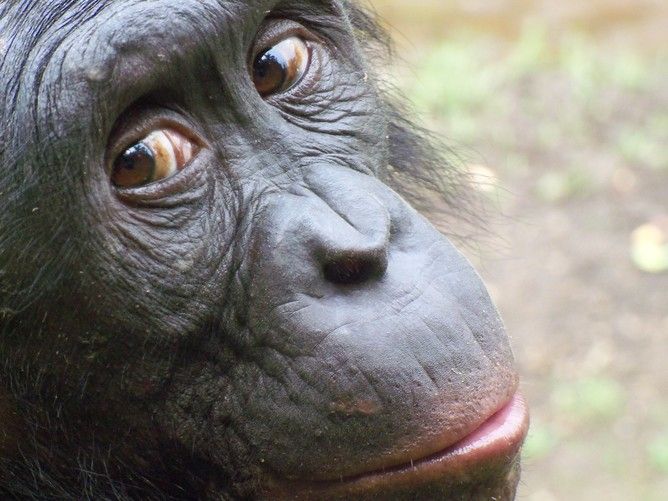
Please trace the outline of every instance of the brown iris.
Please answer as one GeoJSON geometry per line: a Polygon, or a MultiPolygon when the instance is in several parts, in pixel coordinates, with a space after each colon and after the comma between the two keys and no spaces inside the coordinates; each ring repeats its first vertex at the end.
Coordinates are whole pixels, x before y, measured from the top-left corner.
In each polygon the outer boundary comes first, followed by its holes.
{"type": "Polygon", "coordinates": [[[252,71],[254,84],[261,97],[267,97],[271,95],[287,91],[296,85],[301,80],[308,69],[311,54],[307,43],[299,37],[290,37],[259,54],[254,61],[252,71]]]}
{"type": "Polygon", "coordinates": [[[152,132],[142,140],[132,145],[116,158],[112,166],[111,181],[117,188],[134,188],[167,178],[177,173],[184,168],[196,154],[197,146],[189,139],[182,134],[172,129],[164,129],[152,132]]]}

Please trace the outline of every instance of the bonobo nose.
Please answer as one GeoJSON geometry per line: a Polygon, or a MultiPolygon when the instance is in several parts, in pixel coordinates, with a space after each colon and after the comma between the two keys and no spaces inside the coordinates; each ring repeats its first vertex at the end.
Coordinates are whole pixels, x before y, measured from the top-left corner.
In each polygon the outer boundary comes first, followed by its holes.
{"type": "Polygon", "coordinates": [[[310,215],[311,223],[308,228],[313,232],[309,239],[312,255],[321,269],[325,279],[332,283],[344,285],[359,284],[382,277],[387,271],[391,221],[389,212],[382,202],[377,198],[365,183],[341,183],[340,179],[325,176],[321,173],[317,181],[309,180],[310,188],[323,204],[320,210],[310,215]]]}
{"type": "Polygon", "coordinates": [[[343,204],[330,202],[328,210],[315,215],[311,228],[314,232],[311,241],[313,256],[321,268],[325,279],[332,283],[344,285],[354,285],[382,277],[387,270],[390,229],[389,214],[380,203],[367,194],[367,196],[359,196],[355,203],[343,204]]]}

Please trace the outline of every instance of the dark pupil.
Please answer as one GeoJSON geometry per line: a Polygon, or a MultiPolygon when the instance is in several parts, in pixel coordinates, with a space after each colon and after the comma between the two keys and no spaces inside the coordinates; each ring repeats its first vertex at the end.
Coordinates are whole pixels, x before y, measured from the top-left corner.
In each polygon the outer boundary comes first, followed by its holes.
{"type": "Polygon", "coordinates": [[[254,83],[259,93],[263,96],[280,91],[285,86],[288,70],[288,66],[279,50],[270,49],[257,57],[253,67],[253,75],[254,83]]]}
{"type": "Polygon", "coordinates": [[[150,148],[143,143],[138,143],[125,151],[115,162],[112,175],[112,180],[115,185],[122,187],[137,186],[148,182],[152,180],[155,169],[155,158],[153,153],[150,148]]]}

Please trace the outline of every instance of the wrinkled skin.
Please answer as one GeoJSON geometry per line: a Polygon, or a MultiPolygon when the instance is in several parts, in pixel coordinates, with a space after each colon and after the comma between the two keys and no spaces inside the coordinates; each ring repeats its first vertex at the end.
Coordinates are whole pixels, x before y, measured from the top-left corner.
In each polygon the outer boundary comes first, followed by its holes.
{"type": "MultiPolygon", "coordinates": [[[[474,430],[516,393],[517,379],[503,326],[480,279],[452,244],[384,182],[388,166],[420,169],[420,150],[406,151],[412,132],[398,129],[390,106],[373,81],[362,47],[361,14],[348,4],[327,1],[137,0],[10,0],[0,4],[0,284],[3,436],[0,440],[0,491],[6,495],[108,498],[252,498],[297,497],[298,485],[326,485],[433,454],[474,430]],[[168,122],[196,137],[202,147],[191,163],[174,177],[126,191],[109,182],[109,160],[129,138],[137,140],[152,127],[168,122]],[[294,30],[297,25],[312,36],[313,55],[308,75],[293,90],[262,98],[248,74],[249,55],[262,32],[294,30]]],[[[456,499],[512,498],[516,481],[516,457],[505,457],[451,477],[396,488],[377,485],[359,498],[456,499]]]]}

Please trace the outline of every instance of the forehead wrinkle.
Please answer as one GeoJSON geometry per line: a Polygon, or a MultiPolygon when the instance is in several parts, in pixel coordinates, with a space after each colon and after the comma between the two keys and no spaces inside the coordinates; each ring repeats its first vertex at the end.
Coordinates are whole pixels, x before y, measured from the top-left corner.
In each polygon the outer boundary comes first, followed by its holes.
{"type": "Polygon", "coordinates": [[[129,0],[124,2],[105,3],[104,8],[88,19],[90,26],[83,24],[76,29],[79,46],[77,58],[65,64],[59,79],[69,78],[75,81],[91,75],[83,74],[90,70],[104,68],[109,76],[118,76],[115,71],[124,64],[142,63],[150,65],[154,59],[160,59],[163,66],[169,66],[172,58],[189,47],[206,49],[213,39],[219,40],[222,32],[235,31],[233,21],[237,21],[244,16],[238,12],[238,6],[247,6],[248,2],[233,0],[214,0],[204,1],[184,0],[177,2],[170,0],[129,0]]]}
{"type": "MultiPolygon", "coordinates": [[[[173,6],[175,2],[158,0],[133,0],[124,2],[85,2],[88,11],[79,9],[67,16],[68,21],[75,17],[74,22],[62,23],[57,41],[41,48],[47,51],[47,55],[39,57],[39,64],[29,64],[26,72],[33,78],[32,95],[36,97],[31,107],[36,112],[41,109],[46,114],[40,118],[53,126],[61,117],[69,115],[74,123],[79,115],[79,107],[69,96],[92,99],[93,103],[82,104],[88,107],[104,100],[106,92],[116,92],[121,85],[108,85],[109,81],[124,80],[122,72],[116,71],[125,64],[132,66],[132,58],[137,57],[139,64],[150,63],[156,58],[156,48],[167,55],[163,65],[167,70],[170,66],[170,51],[177,50],[187,43],[186,36],[194,43],[202,45],[211,29],[202,26],[201,18],[219,27],[229,24],[232,17],[231,7],[241,5],[241,2],[182,2],[172,9],[179,11],[175,14],[164,7],[173,6]],[[134,9],[142,22],[124,23],[124,19],[131,20],[134,9]]],[[[35,123],[41,122],[34,115],[35,123]]]]}
{"type": "MultiPolygon", "coordinates": [[[[98,0],[76,1],[46,1],[39,2],[14,2],[3,9],[3,21],[0,27],[5,43],[5,55],[0,62],[0,82],[4,91],[4,105],[0,107],[0,118],[6,123],[21,123],[20,127],[6,128],[6,142],[15,144],[17,152],[26,151],[30,148],[41,151],[48,149],[49,140],[54,131],[40,120],[42,111],[40,106],[46,96],[43,94],[46,76],[51,59],[68,37],[87,16],[95,15],[95,10],[105,3],[98,0]]],[[[48,110],[55,111],[54,107],[47,106],[48,110]]]]}
{"type": "Polygon", "coordinates": [[[88,8],[98,1],[52,1],[46,0],[42,2],[33,2],[15,1],[2,6],[0,22],[0,33],[3,40],[5,57],[0,60],[0,77],[4,78],[8,88],[39,79],[31,79],[31,77],[43,70],[53,47],[69,33],[78,22],[77,18],[84,8],[88,8]],[[75,3],[77,8],[73,8],[75,3]]]}
{"type": "MultiPolygon", "coordinates": [[[[67,77],[66,64],[71,55],[75,60],[79,57],[76,44],[84,38],[85,29],[90,27],[90,21],[96,19],[106,4],[102,1],[87,1],[78,3],[76,10],[68,11],[66,5],[61,4],[63,14],[53,32],[58,34],[55,41],[47,46],[43,62],[37,66],[33,84],[35,100],[32,106],[38,139],[44,141],[51,136],[60,136],[68,133],[68,123],[61,120],[67,109],[70,115],[73,110],[78,110],[77,101],[77,84],[67,77]]],[[[90,37],[80,50],[84,55],[94,39],[90,37]]]]}

